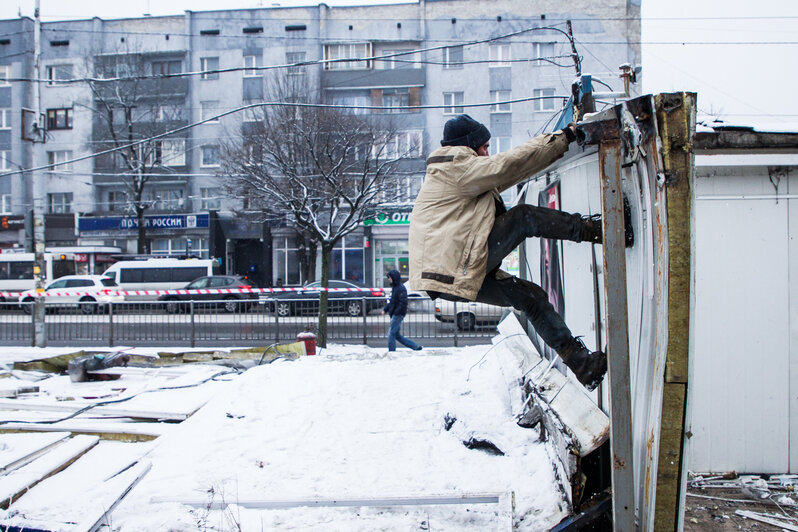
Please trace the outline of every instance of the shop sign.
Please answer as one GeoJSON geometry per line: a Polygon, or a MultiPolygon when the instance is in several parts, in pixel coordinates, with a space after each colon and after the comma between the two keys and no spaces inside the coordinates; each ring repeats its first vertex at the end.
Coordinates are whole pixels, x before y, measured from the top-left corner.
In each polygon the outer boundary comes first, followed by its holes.
{"type": "MultiPolygon", "coordinates": [[[[209,214],[192,214],[190,215],[154,215],[145,217],[145,228],[149,230],[166,230],[204,228],[209,228],[209,214]]],[[[134,217],[81,217],[78,221],[78,228],[80,232],[101,231],[111,232],[116,231],[129,231],[138,229],[138,220],[134,217]]]]}
{"type": "Polygon", "coordinates": [[[410,212],[404,212],[397,211],[393,212],[381,212],[377,213],[371,218],[367,218],[363,221],[365,226],[384,225],[406,225],[410,223],[410,212]]]}
{"type": "Polygon", "coordinates": [[[15,230],[24,229],[24,216],[5,215],[0,218],[0,230],[15,230]]]}

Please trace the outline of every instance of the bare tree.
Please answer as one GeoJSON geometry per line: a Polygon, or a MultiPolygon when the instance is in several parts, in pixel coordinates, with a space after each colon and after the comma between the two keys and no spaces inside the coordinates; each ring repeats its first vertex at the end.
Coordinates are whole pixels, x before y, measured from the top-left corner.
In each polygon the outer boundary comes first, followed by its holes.
{"type": "Polygon", "coordinates": [[[98,158],[95,166],[115,173],[120,177],[125,189],[125,210],[135,215],[138,233],[137,252],[141,254],[150,252],[146,234],[145,214],[156,202],[157,198],[145,193],[151,180],[186,165],[185,138],[151,138],[186,123],[184,115],[187,90],[187,79],[168,76],[181,72],[182,59],[173,55],[125,51],[121,53],[94,57],[93,69],[96,79],[87,83],[93,99],[85,105],[94,113],[92,149],[97,152],[114,148],[123,148],[110,155],[98,158]]]}
{"type": "MultiPolygon", "coordinates": [[[[247,195],[250,209],[256,209],[264,219],[278,220],[296,229],[305,239],[310,249],[316,246],[321,250],[321,286],[328,287],[330,261],[333,249],[340,240],[361,226],[369,208],[384,200],[397,164],[402,154],[395,149],[396,128],[390,114],[365,115],[312,101],[306,91],[289,76],[284,76],[273,83],[270,99],[285,104],[262,106],[255,115],[256,120],[243,123],[241,139],[224,147],[222,155],[222,170],[226,175],[228,192],[236,196],[247,195]]],[[[321,346],[326,345],[327,305],[327,291],[321,291],[318,339],[321,346]]]]}

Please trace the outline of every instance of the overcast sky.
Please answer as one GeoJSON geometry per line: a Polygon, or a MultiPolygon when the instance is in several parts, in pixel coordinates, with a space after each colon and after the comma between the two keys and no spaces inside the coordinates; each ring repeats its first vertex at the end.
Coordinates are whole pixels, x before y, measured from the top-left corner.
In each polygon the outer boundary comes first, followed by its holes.
{"type": "MultiPolygon", "coordinates": [[[[717,114],[728,122],[758,124],[798,130],[798,105],[787,89],[798,85],[796,66],[798,58],[798,0],[643,0],[643,91],[649,93],[677,90],[698,91],[699,112],[717,114]]],[[[156,15],[179,14],[188,8],[195,11],[227,8],[316,5],[315,1],[289,0],[227,0],[221,3],[217,0],[40,0],[43,21],[98,17],[105,18],[135,17],[147,13],[156,15]]],[[[0,19],[33,15],[34,0],[0,0],[0,19]]],[[[325,0],[330,6],[399,3],[395,0],[325,0]]]]}

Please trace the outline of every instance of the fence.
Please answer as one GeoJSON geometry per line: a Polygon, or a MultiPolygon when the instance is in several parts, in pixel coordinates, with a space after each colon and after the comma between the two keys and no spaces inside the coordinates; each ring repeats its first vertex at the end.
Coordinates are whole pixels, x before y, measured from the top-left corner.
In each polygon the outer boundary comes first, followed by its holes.
{"type": "MultiPolygon", "coordinates": [[[[47,345],[114,346],[126,345],[183,346],[257,345],[293,341],[299,333],[309,329],[315,331],[318,324],[319,302],[317,298],[294,298],[284,300],[260,301],[256,299],[109,303],[83,302],[69,306],[46,301],[45,325],[47,345]]],[[[402,334],[425,346],[458,346],[485,343],[494,335],[503,309],[477,303],[434,302],[426,298],[410,298],[408,312],[402,327],[402,334]]],[[[376,347],[385,346],[390,318],[381,313],[386,299],[351,295],[329,299],[327,341],[335,343],[358,343],[376,347]]],[[[0,345],[34,345],[33,302],[18,303],[0,303],[0,345]]]]}

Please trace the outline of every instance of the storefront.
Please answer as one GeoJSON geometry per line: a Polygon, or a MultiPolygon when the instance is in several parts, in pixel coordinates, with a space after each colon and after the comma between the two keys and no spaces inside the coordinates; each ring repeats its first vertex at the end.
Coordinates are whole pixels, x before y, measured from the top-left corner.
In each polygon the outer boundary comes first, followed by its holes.
{"type": "Polygon", "coordinates": [[[373,265],[370,277],[366,284],[373,286],[389,287],[390,283],[386,277],[388,271],[395,270],[399,271],[403,279],[407,279],[409,275],[409,250],[408,239],[411,205],[391,209],[381,210],[365,220],[364,224],[369,244],[370,255],[369,259],[373,265]]]}
{"type": "MultiPolygon", "coordinates": [[[[203,258],[209,258],[209,214],[150,215],[145,217],[146,237],[150,244],[150,253],[160,255],[182,255],[186,254],[197,255],[203,258]]],[[[136,217],[122,216],[110,216],[108,217],[79,217],[78,222],[79,241],[81,245],[111,245],[121,248],[124,253],[137,253],[138,223],[136,217]]]]}

